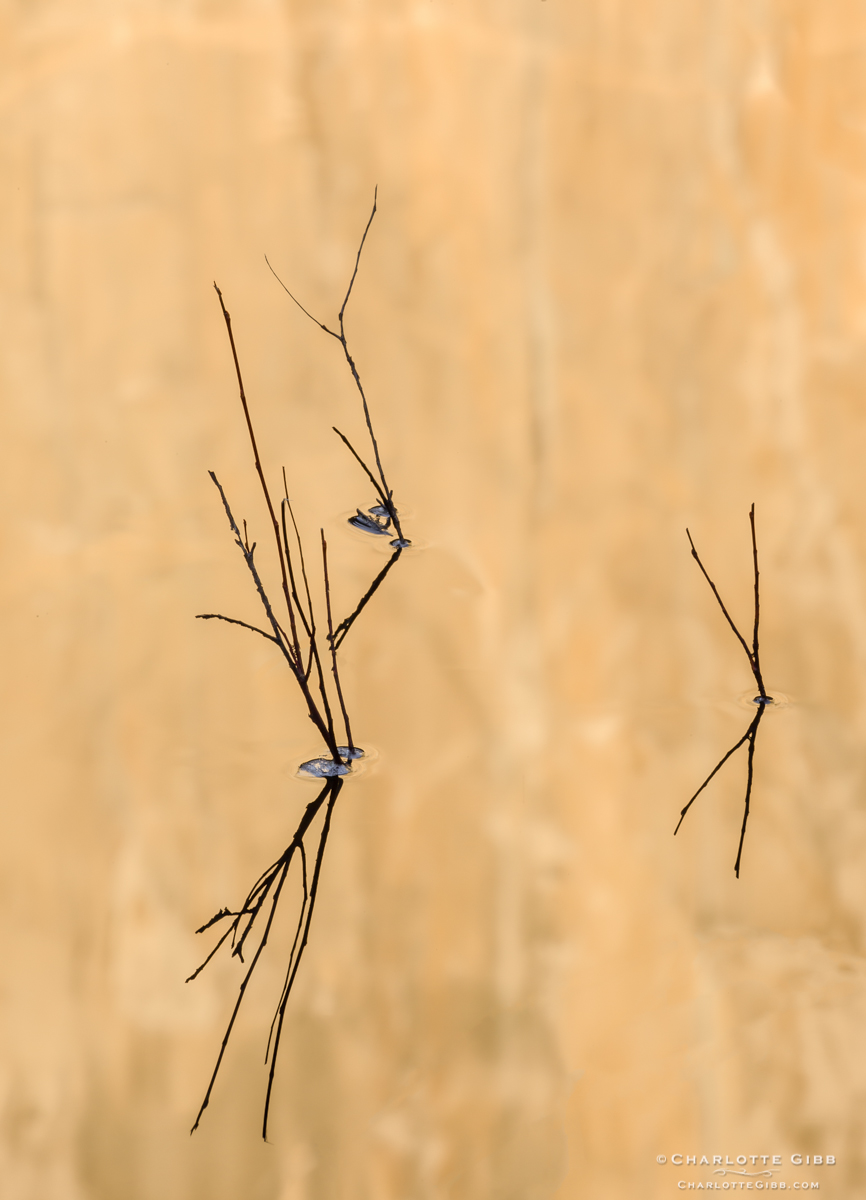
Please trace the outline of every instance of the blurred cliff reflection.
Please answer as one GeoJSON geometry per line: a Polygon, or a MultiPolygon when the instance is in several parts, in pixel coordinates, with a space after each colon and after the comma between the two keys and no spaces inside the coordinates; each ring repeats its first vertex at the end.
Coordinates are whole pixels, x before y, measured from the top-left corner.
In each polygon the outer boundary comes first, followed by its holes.
{"type": "Polygon", "coordinates": [[[806,1177],[806,1155],[837,1158],[821,1189],[854,1198],[864,1192],[866,585],[864,191],[862,185],[866,12],[848,0],[722,4],[415,0],[259,0],[106,6],[49,1],[5,9],[2,24],[3,555],[6,967],[0,999],[0,1175],[4,1200],[237,1200],[657,1198],[676,1188],[672,1154],[781,1154],[789,1186],[806,1177]],[[276,921],[232,1033],[206,1119],[188,1138],[244,969],[227,953],[191,984],[201,920],[238,900],[285,849],[322,781],[296,778],[298,765],[324,755],[301,694],[271,644],[195,613],[261,619],[207,471],[214,471],[255,540],[269,531],[211,281],[230,297],[264,470],[273,481],[286,465],[294,514],[310,547],[325,528],[335,631],[398,548],[370,528],[386,505],[330,426],[363,455],[367,425],[342,351],[285,296],[262,255],[314,315],[334,310],[376,185],[380,199],[345,322],[410,546],[341,646],[340,679],[365,768],[345,781],[331,827],[309,944],[286,1013],[266,1145],[260,1140],[266,1039],[298,920],[276,921]],[[733,875],[731,833],[742,824],[746,761],[732,758],[672,838],[682,804],[744,727],[738,698],[754,680],[691,557],[682,530],[692,529],[738,630],[750,630],[753,579],[742,515],[760,514],[761,638],[769,693],[792,700],[762,717],[742,878],[733,875]]]}

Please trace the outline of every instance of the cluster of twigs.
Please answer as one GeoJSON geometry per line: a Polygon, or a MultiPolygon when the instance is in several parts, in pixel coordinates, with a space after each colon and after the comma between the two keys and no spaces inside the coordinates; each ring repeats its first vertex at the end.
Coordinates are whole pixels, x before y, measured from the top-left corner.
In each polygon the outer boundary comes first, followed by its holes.
{"type": "Polygon", "coordinates": [[[362,383],[347,344],[344,320],[366,238],[377,208],[375,201],[358,250],[354,268],[338,317],[338,332],[315,319],[279,281],[304,314],[340,343],[361,399],[376,469],[374,474],[343,432],[334,429],[371,481],[379,502],[349,519],[353,526],[372,535],[389,537],[393,553],[352,611],[334,627],[331,604],[327,541],[320,529],[323,584],[327,624],[326,649],[320,640],[302,542],[283,471],[283,497],[275,507],[262,466],[245,390],[230,317],[219,288],[214,283],[227,331],[247,430],[276,545],[282,590],[281,617],[269,598],[255,560],[256,542],[250,544],[245,520],[242,534],[223,488],[214,472],[209,473],[220,495],[233,535],[250,573],[266,616],[266,629],[219,613],[199,614],[201,620],[217,619],[251,630],[277,646],[303,695],[309,716],[325,743],[327,755],[301,765],[304,773],[327,780],[319,793],[307,806],[287,848],[258,879],[237,911],[223,908],[198,930],[199,934],[228,919],[230,924],[206,959],[188,979],[195,979],[227,940],[242,964],[248,939],[254,945],[201,1107],[191,1131],[195,1131],[208,1105],[246,989],[268,941],[281,895],[295,857],[300,863],[302,900],[282,990],[271,1025],[265,1058],[269,1066],[262,1132],[266,1139],[275,1071],[287,1004],[308,939],[333,810],[352,760],[364,754],[354,743],[338,667],[338,651],[346,635],[407,546],[383,467],[362,383]],[[307,848],[307,838],[321,809],[325,809],[314,854],[307,848]],[[338,708],[346,743],[339,744],[334,711],[338,708]]]}
{"type": "Polygon", "coordinates": [[[705,569],[687,529],[692,555],[697,562],[728,622],[744,650],[757,685],[758,695],[753,698],[757,711],[744,735],[727,751],[681,811],[680,819],[674,832],[676,834],[693,803],[729,758],[744,744],[748,743],[748,760],[744,812],[734,873],[739,877],[744,841],[750,810],[756,736],[767,706],[773,704],[773,698],[766,691],[761,670],[759,654],[759,619],[760,611],[758,558],[755,525],[755,512],[753,503],[749,513],[750,519],[754,574],[754,623],[751,649],[737,628],[726,608],[715,585],[705,569]]]}
{"type": "MultiPolygon", "coordinates": [[[[271,269],[285,291],[310,320],[339,342],[359,394],[372,449],[375,471],[370,468],[343,432],[333,428],[373,485],[377,502],[349,518],[354,527],[375,537],[387,537],[393,553],[349,614],[334,626],[331,604],[327,541],[320,530],[327,635],[320,639],[303,546],[283,471],[283,495],[276,507],[263,469],[245,390],[230,316],[219,288],[214,284],[227,330],[245,422],[276,545],[282,593],[278,611],[269,598],[256,563],[256,542],[250,543],[245,520],[242,533],[215,472],[210,473],[266,615],[266,629],[219,613],[200,614],[200,619],[225,621],[256,633],[278,647],[304,698],[308,715],[326,745],[327,755],[302,765],[307,774],[325,779],[322,789],[308,805],[286,849],[255,882],[238,910],[222,909],[196,931],[201,933],[225,921],[230,922],[209,954],[188,980],[195,979],[225,943],[246,968],[204,1098],[191,1131],[197,1128],[208,1105],[248,985],[266,947],[293,861],[299,863],[302,898],[282,987],[269,1032],[264,1062],[269,1065],[262,1129],[266,1139],[275,1073],[287,1006],[309,935],[333,813],[351,762],[364,754],[355,744],[339,674],[338,651],[351,628],[408,545],[384,471],[362,382],[348,346],[343,320],[357,275],[363,249],[377,206],[375,200],[357,252],[354,268],[334,329],[313,317],[271,269]],[[346,738],[344,744],[338,741],[336,709],[346,738]],[[317,840],[310,831],[324,809],[317,840]],[[243,956],[251,943],[248,966],[243,956]]],[[[759,656],[759,572],[753,503],[750,513],[754,574],[754,621],[751,648],[738,630],[700,558],[688,530],[691,551],[733,631],[745,652],[759,692],[754,698],[757,711],[744,735],[727,751],[681,811],[676,834],[690,808],[726,762],[742,745],[748,744],[747,784],[735,871],[739,875],[751,798],[756,738],[766,707],[774,702],[764,685],[759,656]]]]}

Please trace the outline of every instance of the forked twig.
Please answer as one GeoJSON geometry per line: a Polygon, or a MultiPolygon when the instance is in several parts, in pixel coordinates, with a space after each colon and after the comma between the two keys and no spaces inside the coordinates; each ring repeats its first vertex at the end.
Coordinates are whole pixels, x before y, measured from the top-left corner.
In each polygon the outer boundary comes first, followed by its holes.
{"type": "Polygon", "coordinates": [[[266,256],[265,260],[276,280],[301,311],[321,329],[339,342],[361,398],[365,420],[372,447],[378,474],[378,481],[344,435],[335,429],[372,482],[393,524],[399,540],[403,543],[404,539],[397,511],[393,503],[392,492],[387,483],[365,393],[356,364],[349,350],[344,323],[345,312],[353,289],[366,239],[377,210],[377,189],[375,189],[373,207],[358,248],[354,269],[338,315],[338,331],[334,330],[311,314],[289,289],[277,273],[266,256]]]}
{"type": "Polygon", "coordinates": [[[362,755],[353,742],[350,720],[339,674],[337,653],[350,628],[408,544],[403,536],[393,498],[385,477],[364,391],[346,342],[343,318],[358,271],[361,253],[376,209],[376,203],[363,233],[348,288],[339,313],[339,333],[320,326],[340,341],[360,394],[378,472],[377,480],[343,434],[339,435],[365,471],[382,503],[349,520],[358,528],[376,535],[396,530],[393,555],[364,593],[353,612],[333,629],[327,542],[321,530],[323,588],[326,610],[330,672],[325,672],[318,642],[315,608],[301,539],[283,470],[284,498],[280,501],[278,518],[261,460],[245,389],[231,319],[218,286],[214,284],[227,330],[243,413],[258,476],[276,542],[285,614],[281,621],[268,596],[255,559],[256,543],[250,543],[245,520],[242,534],[224,490],[213,471],[209,474],[219,492],[232,532],[252,578],[267,619],[266,629],[219,613],[199,613],[199,619],[223,621],[253,631],[278,647],[303,695],[309,716],[327,746],[329,758],[312,760],[301,768],[328,777],[322,789],[306,809],[287,849],[256,881],[238,911],[223,908],[199,929],[200,933],[228,919],[230,923],[190,980],[195,979],[225,943],[231,941],[231,955],[243,963],[245,945],[262,931],[244,974],[208,1086],[191,1132],[195,1131],[209,1102],[246,990],[271,935],[277,908],[295,856],[300,859],[302,898],[281,993],[270,1028],[265,1059],[269,1068],[261,1135],[266,1139],[277,1059],[287,1005],[308,940],[334,807],[352,760],[362,755]],[[324,813],[315,853],[312,876],[308,878],[307,836],[323,805],[324,813]],[[330,673],[348,744],[338,746],[327,675],[330,673]]]}
{"type": "MultiPolygon", "coordinates": [[[[238,913],[223,909],[195,932],[200,933],[227,917],[234,918],[213,949],[186,982],[196,978],[227,939],[232,938],[232,956],[236,956],[243,962],[243,946],[273,889],[268,916],[260,941],[239,987],[239,992],[226,1029],[211,1078],[191,1132],[195,1131],[209,1102],[244,995],[269,937],[280,896],[296,850],[302,859],[304,896],[298,925],[299,929],[306,915],[303,938],[298,946],[298,933],[290,951],[288,972],[278,1007],[278,1013],[284,1011],[307,940],[333,808],[343,784],[342,778],[328,780],[316,798],[308,805],[290,844],[280,857],[257,881],[247,896],[238,913]],[[316,857],[316,868],[311,886],[307,889],[305,836],[326,799],[328,803],[316,857]],[[246,918],[242,932],[237,936],[246,918]]],[[[271,1052],[271,1039],[267,1045],[271,1060],[263,1123],[263,1139],[267,1137],[268,1114],[279,1042],[278,1036],[271,1052]]]]}
{"type": "Polygon", "coordinates": [[[735,624],[722,600],[717,588],[702,563],[688,529],[686,530],[692,553],[711,589],[726,619],[746,653],[759,693],[754,700],[758,710],[746,732],[720,760],[681,811],[680,818],[674,831],[675,836],[687,813],[697,798],[725,763],[744,743],[748,743],[747,779],[744,806],[744,813],[735,865],[735,874],[738,879],[749,812],[753,778],[753,766],[757,732],[767,706],[773,703],[773,698],[767,694],[762,675],[759,654],[759,621],[760,611],[758,558],[755,525],[755,507],[753,503],[749,513],[750,519],[754,576],[754,619],[752,643],[751,649],[735,624]]]}
{"type": "Polygon", "coordinates": [[[325,849],[329,833],[333,809],[343,781],[338,778],[331,783],[332,789],[326,809],[318,846],[312,880],[308,893],[306,887],[306,862],[304,858],[304,901],[290,955],[283,989],[269,1033],[268,1048],[270,1055],[270,1065],[263,1119],[263,1139],[267,1140],[267,1126],[277,1058],[287,1004],[295,981],[303,952],[307,944],[318,888],[325,849]],[[302,929],[300,945],[297,940],[302,929]]]}

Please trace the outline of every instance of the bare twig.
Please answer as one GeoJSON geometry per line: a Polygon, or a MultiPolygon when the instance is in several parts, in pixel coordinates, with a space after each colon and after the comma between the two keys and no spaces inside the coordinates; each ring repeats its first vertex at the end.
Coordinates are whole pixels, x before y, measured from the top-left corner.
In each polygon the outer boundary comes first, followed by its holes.
{"type": "Polygon", "coordinates": [[[714,583],[706,571],[695,547],[688,528],[686,532],[691,546],[691,551],[710,587],[725,617],[744,650],[759,688],[760,696],[768,700],[761,675],[758,648],[759,602],[759,576],[753,503],[750,510],[750,520],[753,552],[754,574],[754,623],[753,644],[751,650],[728,612],[714,583]]]}
{"type": "MultiPolygon", "coordinates": [[[[318,847],[312,880],[310,885],[308,902],[305,888],[306,918],[303,925],[303,934],[296,954],[297,931],[293,945],[286,979],[275,1016],[276,1028],[272,1022],[269,1038],[269,1051],[272,1036],[273,1041],[263,1120],[263,1139],[267,1140],[267,1126],[277,1058],[287,1004],[295,981],[302,956],[307,943],[316,900],[323,859],[329,833],[333,808],[343,783],[342,779],[336,778],[330,781],[331,791],[326,810],[318,847]]],[[[305,915],[302,908],[301,919],[305,915]]]]}
{"type": "Polygon", "coordinates": [[[352,625],[366,605],[381,585],[385,578],[401,555],[403,548],[398,546],[382,570],[376,577],[351,614],[338,625],[334,633],[334,639],[332,643],[334,650],[338,650],[352,625]]]}
{"type": "Polygon", "coordinates": [[[361,256],[372,221],[377,211],[377,189],[375,189],[373,206],[356,255],[356,260],[350,281],[338,315],[338,331],[334,330],[311,314],[289,289],[275,270],[266,256],[265,260],[275,279],[300,310],[321,329],[339,342],[361,399],[365,420],[373,451],[378,474],[378,482],[345,436],[335,429],[370,478],[388,513],[399,539],[404,540],[396,508],[393,503],[392,492],[388,485],[381,460],[378,443],[374,430],[366,396],[357,367],[349,350],[344,323],[345,314],[358,272],[361,256]]]}
{"type": "Polygon", "coordinates": [[[759,659],[759,626],[760,608],[759,585],[759,573],[755,523],[755,507],[753,502],[750,509],[750,521],[753,555],[754,583],[754,612],[753,643],[751,659],[751,663],[761,698],[765,700],[769,699],[764,686],[759,659]]]}
{"type": "Polygon", "coordinates": [[[332,666],[332,671],[344,721],[350,760],[353,756],[354,748],[349,719],[340,682],[333,628],[330,595],[330,586],[328,570],[327,545],[323,528],[320,532],[321,537],[328,631],[328,638],[331,650],[332,666]]]}
{"type": "Polygon", "coordinates": [[[747,772],[747,781],[744,805],[744,812],[735,867],[735,875],[739,879],[740,866],[746,829],[750,811],[750,802],[753,779],[753,766],[757,732],[766,709],[764,705],[760,705],[756,716],[750,728],[747,772]]]}
{"type": "Polygon", "coordinates": [[[242,539],[224,491],[215,474],[211,470],[210,475],[219,492],[237,543],[243,554],[274,632],[275,638],[280,649],[290,666],[306,701],[310,718],[321,734],[336,761],[340,761],[331,715],[327,705],[327,698],[325,693],[324,715],[320,712],[310,691],[300,658],[295,658],[294,645],[287,642],[284,632],[274,614],[254,561],[254,548],[248,549],[242,539]]]}
{"type": "MultiPolygon", "coordinates": [[[[247,987],[267,943],[282,889],[286,880],[294,853],[302,849],[304,837],[327,797],[329,801],[326,818],[326,829],[322,836],[326,840],[333,805],[344,780],[337,778],[328,781],[313,801],[308,805],[290,844],[277,861],[258,881],[245,900],[239,912],[233,913],[223,910],[197,932],[201,932],[225,917],[234,916],[232,924],[198,969],[189,977],[188,982],[196,978],[227,938],[235,936],[244,917],[250,918],[233,952],[243,961],[242,954],[243,943],[263,908],[265,901],[273,888],[269,913],[263,934],[249,966],[240,984],[239,993],[224,1035],[213,1072],[203,1101],[191,1131],[195,1131],[208,1104],[247,987]]],[[[320,838],[320,855],[323,851],[323,843],[320,838]]],[[[266,1137],[267,1110],[264,1121],[266,1137]]]]}
{"type": "Polygon", "coordinates": [[[229,338],[242,407],[254,456],[255,469],[258,475],[271,520],[276,542],[282,579],[282,584],[291,623],[296,660],[300,662],[300,649],[294,621],[294,613],[290,596],[282,545],[280,539],[279,528],[269,490],[260,459],[256,440],[245,391],[233,333],[230,314],[226,308],[220,288],[214,281],[214,288],[217,294],[229,338]]]}
{"type": "Polygon", "coordinates": [[[279,641],[276,637],[257,627],[237,619],[232,618],[219,614],[197,614],[195,619],[207,620],[216,619],[242,627],[259,634],[276,645],[280,645],[279,641]]]}
{"type": "Polygon", "coordinates": [[[389,497],[385,493],[379,483],[373,475],[369,468],[354,448],[346,436],[338,429],[334,425],[333,430],[341,439],[367,475],[380,498],[387,507],[389,497]]]}
{"type": "Polygon", "coordinates": [[[773,703],[764,686],[759,657],[759,617],[760,611],[758,558],[755,525],[755,511],[753,503],[749,513],[750,519],[754,575],[754,618],[752,648],[750,648],[736,626],[721,598],[717,588],[704,567],[687,528],[692,553],[709,585],[725,617],[744,650],[759,690],[759,695],[754,698],[758,709],[746,732],[720,760],[682,810],[674,834],[676,835],[687,813],[697,798],[727,761],[743,744],[748,743],[747,779],[743,818],[735,867],[735,876],[739,878],[744,839],[749,815],[753,778],[754,755],[758,729],[767,706],[773,703]]]}

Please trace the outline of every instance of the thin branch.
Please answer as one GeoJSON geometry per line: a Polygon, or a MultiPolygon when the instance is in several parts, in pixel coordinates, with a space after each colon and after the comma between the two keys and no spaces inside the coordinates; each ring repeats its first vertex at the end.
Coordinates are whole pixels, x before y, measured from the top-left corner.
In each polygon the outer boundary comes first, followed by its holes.
{"type": "Polygon", "coordinates": [[[755,699],[758,709],[745,734],[723,757],[682,810],[674,834],[676,835],[690,807],[725,763],[744,743],[748,742],[748,762],[744,812],[734,873],[739,877],[745,834],[749,816],[757,732],[766,707],[773,701],[766,691],[761,670],[759,654],[759,625],[760,609],[758,557],[755,522],[755,507],[753,502],[750,509],[750,520],[754,575],[754,616],[752,649],[750,649],[729,614],[716,587],[702,563],[688,529],[687,534],[691,547],[691,551],[710,587],[726,619],[744,649],[760,693],[755,699]]]}
{"type": "Polygon", "coordinates": [[[239,531],[223,489],[214,472],[210,470],[209,474],[220,493],[229,522],[253,578],[272,627],[277,637],[280,648],[290,665],[307,704],[309,716],[321,734],[333,756],[335,761],[340,761],[332,719],[326,696],[324,696],[325,712],[325,720],[320,713],[311,694],[304,674],[302,662],[295,661],[291,647],[283,641],[284,632],[277,621],[254,562],[253,551],[245,548],[239,531]]]}
{"type": "MultiPolygon", "coordinates": [[[[308,682],[313,662],[316,664],[319,690],[326,719],[329,729],[333,729],[333,719],[316,637],[316,629],[314,613],[305,566],[302,543],[289,498],[287,493],[281,504],[281,516],[282,530],[291,582],[292,594],[307,635],[309,650],[307,664],[304,670],[304,681],[308,682]],[[301,568],[306,594],[310,617],[308,622],[298,597],[289,546],[285,515],[287,509],[290,514],[299,550],[301,568]]],[[[335,739],[335,746],[332,750],[335,761],[341,762],[335,739]]]]}
{"type": "MultiPolygon", "coordinates": [[[[202,930],[224,917],[233,915],[235,919],[201,966],[189,978],[188,982],[196,977],[230,935],[236,932],[242,918],[248,915],[249,921],[233,953],[243,960],[241,951],[243,943],[260,912],[271,890],[275,886],[265,927],[260,942],[240,984],[238,996],[230,1017],[204,1098],[191,1131],[195,1131],[208,1104],[248,985],[268,940],[279,900],[295,851],[301,849],[304,856],[304,880],[306,876],[306,864],[303,840],[326,798],[329,799],[325,821],[328,829],[334,804],[343,780],[333,778],[328,780],[315,799],[308,804],[290,844],[277,861],[261,876],[248,895],[240,911],[234,914],[222,909],[202,930]],[[257,897],[256,904],[251,908],[252,900],[257,897]]],[[[302,947],[306,944],[306,936],[309,926],[309,915],[302,947]]],[[[318,882],[319,858],[314,883],[318,882]]],[[[320,855],[324,850],[320,841],[320,855]]],[[[271,1096],[269,1082],[268,1101],[271,1096]]],[[[266,1106],[265,1125],[267,1121],[266,1106]]]]}
{"type": "Polygon", "coordinates": [[[308,938],[317,895],[322,863],[329,833],[333,809],[343,783],[341,778],[332,778],[327,786],[331,788],[331,793],[325,814],[309,895],[309,903],[302,938],[291,974],[284,988],[283,993],[278,1009],[278,1018],[274,1035],[263,1118],[263,1139],[267,1140],[268,1119],[276,1065],[286,1008],[308,938]]]}
{"type": "Polygon", "coordinates": [[[313,316],[294,295],[274,269],[266,254],[265,260],[268,267],[274,277],[286,293],[303,313],[321,329],[339,341],[340,339],[339,334],[332,330],[326,325],[313,316]]]}
{"type": "Polygon", "coordinates": [[[755,524],[755,507],[753,502],[750,511],[750,522],[753,554],[754,576],[754,617],[753,650],[751,662],[761,697],[767,700],[767,696],[762,677],[759,656],[759,638],[758,640],[760,610],[758,557],[755,524]]]}
{"type": "Polygon", "coordinates": [[[233,939],[232,957],[237,957],[242,964],[245,960],[243,954],[246,941],[265,902],[273,884],[283,866],[288,866],[291,860],[293,850],[289,851],[285,860],[283,856],[260,880],[251,891],[244,903],[238,917],[234,931],[236,935],[241,918],[248,917],[247,922],[239,937],[233,939]]]}
{"type": "Polygon", "coordinates": [[[749,739],[747,784],[746,789],[744,807],[744,813],[735,865],[735,876],[739,878],[741,860],[746,829],[750,811],[750,801],[753,779],[753,765],[756,742],[757,730],[766,708],[760,704],[756,718],[751,729],[751,735],[749,739]]]}
{"type": "Polygon", "coordinates": [[[333,643],[334,650],[338,650],[352,625],[366,605],[381,585],[384,579],[402,553],[402,547],[397,547],[385,566],[379,573],[357,605],[354,611],[337,626],[334,635],[335,639],[333,643]]]}
{"type": "Polygon", "coordinates": [[[276,645],[280,646],[280,642],[276,637],[257,627],[237,619],[227,617],[221,614],[197,614],[195,619],[209,620],[210,619],[216,619],[242,627],[259,634],[276,645]]]}
{"type": "Polygon", "coordinates": [[[376,185],[374,189],[374,202],[373,207],[362,237],[356,257],[356,261],[353,273],[342,305],[338,317],[342,332],[344,313],[349,300],[358,270],[361,256],[368,233],[377,210],[377,197],[378,189],[376,185]]]}
{"type": "Polygon", "coordinates": [[[732,755],[751,737],[759,722],[763,710],[762,706],[746,732],[721,759],[681,811],[680,818],[674,831],[675,837],[687,813],[697,798],[732,755]]]}
{"type": "Polygon", "coordinates": [[[377,210],[377,187],[374,191],[374,204],[360,243],[352,276],[338,316],[340,331],[339,337],[344,353],[362,400],[364,415],[374,452],[375,459],[383,489],[389,498],[385,503],[394,521],[398,536],[402,536],[396,516],[396,512],[390,512],[393,506],[390,502],[391,491],[388,487],[381,462],[377,440],[373,428],[367,401],[357,368],[348,348],[344,325],[344,315],[352,291],[359,266],[361,254],[371,225],[377,210]]]}
{"type": "Polygon", "coordinates": [[[217,1060],[202,1103],[191,1131],[191,1135],[197,1129],[203,1114],[209,1103],[211,1095],[246,989],[265,946],[270,932],[280,895],[288,870],[288,863],[283,868],[272,900],[270,912],[263,936],[247,971],[240,985],[238,997],[232,1012],[218,1055],[217,1060]]]}
{"type": "Polygon", "coordinates": [[[364,470],[377,493],[385,506],[390,512],[389,500],[382,488],[366,464],[354,448],[346,436],[336,427],[332,427],[333,431],[338,435],[364,470]]]}
{"type": "MultiPolygon", "coordinates": [[[[302,542],[294,516],[287,491],[281,502],[281,525],[292,590],[292,595],[308,638],[313,635],[315,628],[315,619],[310,591],[306,575],[302,542]],[[299,554],[302,576],[306,593],[307,611],[306,613],[298,596],[288,536],[286,521],[286,510],[290,514],[299,554]]],[[[285,471],[283,467],[283,478],[285,487],[285,471]]]]}
{"type": "Polygon", "coordinates": [[[237,378],[240,398],[253,451],[255,466],[270,516],[277,546],[282,579],[283,590],[289,614],[296,659],[300,663],[301,657],[293,609],[289,589],[278,524],[270,494],[261,463],[242,378],[240,365],[234,339],[230,315],[225,305],[221,291],[214,281],[214,287],[218,296],[228,335],[237,378]]]}
{"type": "Polygon", "coordinates": [[[746,642],[733,621],[725,606],[715,585],[705,569],[692,540],[688,527],[686,531],[691,547],[691,552],[713,592],[726,619],[742,646],[748,658],[750,666],[754,670],[751,652],[746,642]]]}
{"type": "Polygon", "coordinates": [[[236,543],[240,548],[255,583],[257,591],[275,634],[275,640],[297,676],[299,665],[295,659],[292,648],[284,639],[285,635],[275,615],[254,562],[254,549],[249,549],[242,538],[224,490],[214,471],[208,471],[209,475],[219,492],[231,529],[235,536],[236,543]]]}
{"type": "Polygon", "coordinates": [[[295,934],[289,956],[285,978],[276,1010],[270,1026],[264,1061],[266,1065],[269,1060],[275,1025],[283,1000],[287,995],[299,939],[303,928],[309,897],[306,850],[302,841],[299,846],[302,871],[302,885],[303,897],[295,934]]]}
{"type": "Polygon", "coordinates": [[[354,745],[352,737],[349,719],[340,682],[333,628],[327,555],[327,546],[323,528],[320,532],[321,537],[328,632],[328,638],[331,650],[332,669],[347,736],[349,758],[353,758],[354,745]]]}
{"type": "MultiPolygon", "coordinates": [[[[379,477],[378,483],[370,471],[362,464],[373,482],[392,521],[399,540],[404,540],[397,512],[392,499],[392,492],[387,483],[365,393],[356,364],[349,350],[344,325],[345,314],[358,272],[362,252],[372,223],[377,211],[377,187],[374,191],[374,203],[358,248],[354,267],[347,291],[338,314],[339,332],[333,330],[313,316],[294,296],[266,258],[267,265],[282,288],[304,314],[325,332],[339,341],[361,399],[365,420],[373,450],[379,477]]],[[[363,461],[351,450],[359,462],[363,461]]]]}
{"type": "Polygon", "coordinates": [[[194,932],[197,934],[204,932],[215,924],[229,916],[237,916],[238,914],[225,908],[223,908],[194,932]]]}
{"type": "MultiPolygon", "coordinates": [[[[199,966],[190,976],[186,978],[185,982],[192,982],[202,972],[224,943],[234,933],[234,925],[223,934],[204,960],[199,966]]],[[[198,933],[203,932],[219,919],[225,916],[232,915],[236,916],[239,914],[232,914],[225,911],[220,914],[218,914],[207,923],[195,932],[198,933]]]]}

